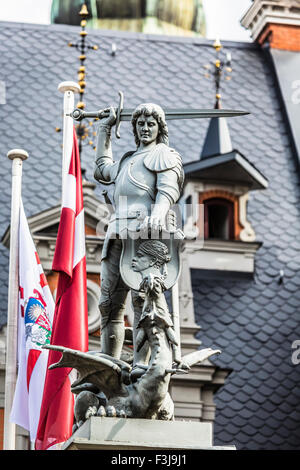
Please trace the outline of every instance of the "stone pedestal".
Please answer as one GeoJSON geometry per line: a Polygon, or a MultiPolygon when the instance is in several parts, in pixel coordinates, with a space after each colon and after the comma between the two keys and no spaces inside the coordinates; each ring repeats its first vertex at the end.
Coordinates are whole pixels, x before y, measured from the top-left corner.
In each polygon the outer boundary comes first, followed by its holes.
{"type": "Polygon", "coordinates": [[[92,417],[82,425],[64,445],[62,450],[153,450],[235,450],[235,446],[213,446],[212,441],[212,423],[205,423],[182,421],[166,421],[139,419],[111,418],[92,417]]]}

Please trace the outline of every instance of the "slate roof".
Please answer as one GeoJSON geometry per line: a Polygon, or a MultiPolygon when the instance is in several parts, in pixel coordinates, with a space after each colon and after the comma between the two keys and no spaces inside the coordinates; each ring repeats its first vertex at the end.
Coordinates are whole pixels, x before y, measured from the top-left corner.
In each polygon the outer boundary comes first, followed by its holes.
{"type": "MultiPolygon", "coordinates": [[[[291,363],[292,341],[299,339],[300,265],[300,203],[299,176],[277,90],[274,73],[263,52],[253,44],[224,42],[224,46],[233,53],[233,79],[227,83],[222,102],[224,108],[243,109],[251,112],[250,116],[228,119],[233,146],[249,159],[269,181],[268,190],[251,192],[247,215],[263,245],[256,256],[255,279],[204,280],[200,271],[193,271],[193,284],[196,319],[202,328],[199,334],[202,345],[221,348],[223,352],[214,362],[219,366],[234,369],[215,397],[217,408],[215,427],[215,444],[236,444],[238,449],[298,449],[300,444],[300,366],[291,363]],[[283,283],[278,283],[280,270],[284,270],[283,283]]],[[[46,26],[0,23],[0,52],[2,60],[0,79],[6,86],[6,105],[0,105],[1,176],[0,237],[9,225],[10,210],[11,164],[5,156],[11,148],[25,148],[30,156],[23,166],[23,202],[28,216],[57,204],[60,198],[61,148],[62,135],[55,132],[55,126],[62,126],[62,96],[57,90],[58,83],[67,80],[77,81],[78,53],[66,44],[77,39],[79,28],[58,25],[46,26]]],[[[153,101],[166,107],[214,107],[213,82],[204,78],[203,65],[214,59],[213,42],[202,39],[165,37],[108,31],[90,31],[88,39],[99,46],[99,51],[89,53],[87,63],[87,92],[85,98],[88,110],[116,103],[118,89],[125,93],[125,107],[135,107],[139,102],[153,101]],[[117,45],[116,57],[110,55],[112,41],[117,45]]],[[[199,159],[209,120],[169,122],[170,142],[181,154],[185,163],[199,159]]],[[[0,245],[0,291],[1,295],[0,326],[6,323],[8,251],[0,245]]],[[[116,156],[135,147],[127,123],[121,124],[121,140],[112,144],[116,156]]],[[[87,178],[92,180],[94,151],[87,147],[82,158],[87,178]]],[[[100,196],[101,189],[98,185],[96,193],[100,196]]]]}

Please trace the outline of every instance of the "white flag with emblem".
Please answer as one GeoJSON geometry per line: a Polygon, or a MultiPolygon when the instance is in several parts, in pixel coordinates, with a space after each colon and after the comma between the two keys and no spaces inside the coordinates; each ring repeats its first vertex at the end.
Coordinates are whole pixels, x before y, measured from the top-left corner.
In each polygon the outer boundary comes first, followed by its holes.
{"type": "Polygon", "coordinates": [[[44,387],[49,351],[41,348],[45,344],[50,344],[51,331],[54,309],[55,305],[29,229],[22,202],[21,201],[19,229],[19,301],[18,324],[18,374],[14,399],[10,420],[28,430],[30,434],[31,441],[35,441],[44,387]]]}

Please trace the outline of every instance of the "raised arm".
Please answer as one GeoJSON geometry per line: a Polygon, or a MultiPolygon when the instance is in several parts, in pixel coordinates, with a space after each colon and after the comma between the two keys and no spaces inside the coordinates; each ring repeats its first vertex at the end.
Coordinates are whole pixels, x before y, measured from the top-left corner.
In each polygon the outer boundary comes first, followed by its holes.
{"type": "Polygon", "coordinates": [[[112,178],[111,173],[112,167],[114,164],[112,156],[111,141],[111,127],[115,124],[116,118],[115,109],[111,107],[104,111],[109,111],[109,116],[101,119],[98,130],[97,143],[97,148],[95,162],[94,178],[100,182],[109,182],[112,178]]]}

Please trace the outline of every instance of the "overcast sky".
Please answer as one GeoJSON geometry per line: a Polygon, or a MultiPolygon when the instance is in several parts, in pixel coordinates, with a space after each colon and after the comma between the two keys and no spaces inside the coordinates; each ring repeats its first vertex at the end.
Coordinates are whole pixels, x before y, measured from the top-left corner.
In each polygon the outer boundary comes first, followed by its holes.
{"type": "MultiPolygon", "coordinates": [[[[240,20],[243,15],[251,4],[251,0],[202,0],[205,10],[207,25],[207,37],[211,39],[218,38],[228,40],[250,40],[249,32],[240,26],[240,20]]],[[[50,20],[50,12],[52,0],[2,0],[0,12],[0,21],[8,21],[45,24],[49,24],[50,20]]]]}
{"type": "Polygon", "coordinates": [[[204,10],[205,8],[207,36],[210,40],[218,37],[225,40],[238,40],[245,41],[250,40],[250,33],[240,25],[240,20],[244,14],[248,9],[252,2],[251,0],[203,0],[204,10]]]}

